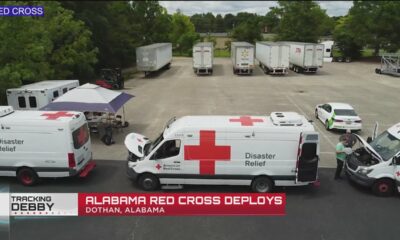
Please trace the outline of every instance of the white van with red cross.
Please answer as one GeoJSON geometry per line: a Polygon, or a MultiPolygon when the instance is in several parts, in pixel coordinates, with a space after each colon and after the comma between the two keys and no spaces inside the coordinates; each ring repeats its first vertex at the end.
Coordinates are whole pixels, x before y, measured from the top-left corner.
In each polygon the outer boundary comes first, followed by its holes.
{"type": "Polygon", "coordinates": [[[130,133],[125,140],[125,145],[129,151],[128,164],[128,176],[139,183],[144,190],[153,190],[162,185],[166,188],[178,188],[185,184],[194,185],[247,185],[257,192],[270,192],[274,186],[287,186],[306,185],[318,181],[319,141],[319,136],[312,124],[305,117],[293,112],[274,112],[269,116],[188,116],[177,119],[171,119],[160,136],[153,141],[137,133],[130,133]]]}
{"type": "Polygon", "coordinates": [[[91,143],[87,123],[84,114],[79,112],[28,111],[14,111],[11,106],[0,106],[0,176],[16,176],[21,183],[25,185],[34,185],[39,179],[48,177],[52,178],[73,176],[78,175],[82,177],[86,176],[96,165],[92,160],[91,143]]]}

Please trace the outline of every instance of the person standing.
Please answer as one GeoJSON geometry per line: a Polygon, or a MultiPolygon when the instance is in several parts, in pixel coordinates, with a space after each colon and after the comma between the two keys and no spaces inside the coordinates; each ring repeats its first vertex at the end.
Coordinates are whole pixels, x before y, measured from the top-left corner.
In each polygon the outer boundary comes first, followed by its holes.
{"type": "Polygon", "coordinates": [[[337,179],[341,179],[341,177],[340,175],[346,158],[345,147],[346,142],[347,142],[346,138],[342,138],[338,144],[336,146],[336,154],[337,166],[334,179],[337,180],[337,179]]]}

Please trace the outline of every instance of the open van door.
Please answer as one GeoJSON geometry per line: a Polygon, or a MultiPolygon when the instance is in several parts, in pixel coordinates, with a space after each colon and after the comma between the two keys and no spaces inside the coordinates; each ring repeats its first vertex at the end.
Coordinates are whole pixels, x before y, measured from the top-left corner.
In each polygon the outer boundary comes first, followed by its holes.
{"type": "Polygon", "coordinates": [[[319,148],[319,137],[318,133],[314,132],[303,132],[300,136],[298,155],[296,170],[296,182],[312,182],[317,181],[318,175],[319,148]]]}
{"type": "Polygon", "coordinates": [[[394,170],[394,176],[396,184],[396,188],[399,193],[400,191],[400,155],[399,153],[396,157],[395,156],[393,160],[394,170]]]}

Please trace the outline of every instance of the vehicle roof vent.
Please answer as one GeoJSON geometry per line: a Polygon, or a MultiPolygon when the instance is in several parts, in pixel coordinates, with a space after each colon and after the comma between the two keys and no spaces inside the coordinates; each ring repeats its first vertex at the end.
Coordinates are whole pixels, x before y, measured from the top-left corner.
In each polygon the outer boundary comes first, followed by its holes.
{"type": "Polygon", "coordinates": [[[14,112],[14,110],[12,106],[0,106],[0,117],[2,117],[14,112]]]}
{"type": "Polygon", "coordinates": [[[274,125],[281,126],[300,126],[303,124],[303,120],[302,116],[295,112],[272,112],[270,116],[271,120],[274,125]]]}

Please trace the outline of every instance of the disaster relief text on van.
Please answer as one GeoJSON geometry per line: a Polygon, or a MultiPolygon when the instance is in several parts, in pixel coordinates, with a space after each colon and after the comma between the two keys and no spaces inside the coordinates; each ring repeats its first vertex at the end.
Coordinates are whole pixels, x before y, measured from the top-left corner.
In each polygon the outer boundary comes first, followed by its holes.
{"type": "Polygon", "coordinates": [[[86,120],[83,113],[77,112],[31,111],[14,111],[11,106],[0,106],[0,176],[16,176],[21,183],[25,185],[34,185],[41,178],[49,177],[53,178],[60,177],[65,177],[77,175],[84,177],[95,167],[92,157],[90,137],[86,120]]]}
{"type": "Polygon", "coordinates": [[[318,181],[319,141],[319,136],[312,125],[305,117],[293,112],[274,112],[269,116],[188,116],[177,119],[171,119],[159,137],[153,141],[137,133],[130,133],[125,140],[125,145],[129,151],[128,162],[128,176],[139,184],[144,190],[154,190],[161,185],[165,188],[178,188],[185,184],[210,185],[247,185],[257,192],[270,192],[274,186],[287,186],[306,185],[318,181]]]}

